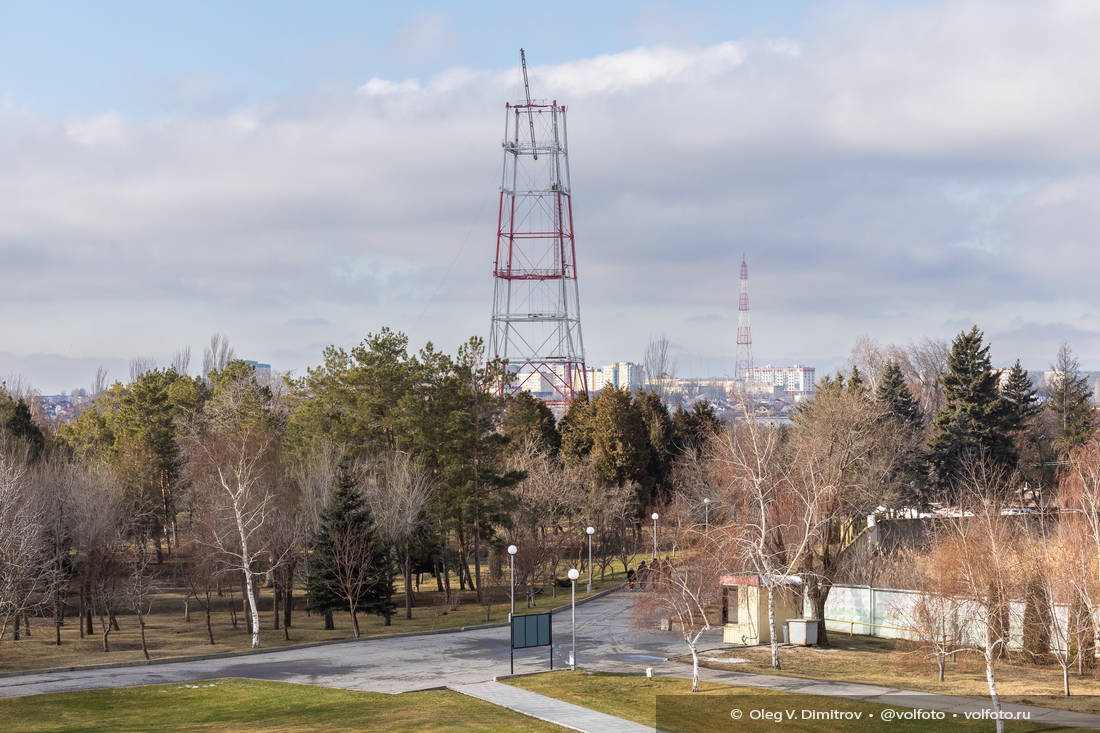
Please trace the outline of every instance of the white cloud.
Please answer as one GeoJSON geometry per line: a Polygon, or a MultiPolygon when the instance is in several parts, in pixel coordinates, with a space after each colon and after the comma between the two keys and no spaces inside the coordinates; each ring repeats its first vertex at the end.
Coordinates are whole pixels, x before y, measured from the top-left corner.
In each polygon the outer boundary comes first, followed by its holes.
{"type": "MultiPolygon", "coordinates": [[[[749,257],[759,354],[843,355],[859,333],[894,342],[950,334],[960,313],[982,317],[988,333],[1012,332],[1011,320],[1060,324],[1091,334],[1081,315],[1090,311],[1100,190],[1100,50],[1091,37],[1100,9],[1092,4],[963,3],[841,16],[812,29],[805,38],[726,42],[709,46],[658,45],[531,69],[533,94],[567,103],[585,334],[594,361],[638,357],[650,332],[668,332],[695,355],[732,353],[729,335],[695,316],[736,310],[736,267],[744,250],[749,257]]],[[[55,352],[54,323],[66,322],[91,340],[72,353],[171,353],[180,320],[202,335],[216,328],[250,337],[249,352],[301,353],[301,332],[284,324],[317,318],[315,340],[353,340],[385,323],[450,347],[487,325],[504,102],[523,93],[519,70],[458,67],[422,80],[373,78],[341,93],[275,100],[209,115],[133,120],[112,112],[85,119],[46,120],[8,100],[0,110],[0,248],[10,280],[1,298],[27,312],[9,328],[9,352],[55,352]],[[115,312],[127,313],[126,328],[107,325],[115,312]]],[[[1062,338],[1053,328],[1046,339],[1016,346],[1025,363],[1045,363],[1062,338]]],[[[1084,363],[1100,365],[1100,342],[1074,343],[1084,363]]]]}
{"type": "Polygon", "coordinates": [[[398,60],[409,66],[421,66],[445,58],[457,47],[459,38],[449,18],[442,13],[428,12],[419,12],[409,21],[398,28],[394,34],[390,46],[391,51],[398,60]]]}
{"type": "Polygon", "coordinates": [[[66,123],[65,130],[66,137],[71,141],[89,150],[116,151],[125,147],[127,142],[126,121],[119,113],[111,112],[76,120],[66,123]]]}

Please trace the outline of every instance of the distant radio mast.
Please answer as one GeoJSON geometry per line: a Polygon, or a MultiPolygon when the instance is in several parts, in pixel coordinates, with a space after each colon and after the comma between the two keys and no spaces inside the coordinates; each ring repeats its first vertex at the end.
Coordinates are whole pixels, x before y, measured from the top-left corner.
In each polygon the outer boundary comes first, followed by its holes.
{"type": "Polygon", "coordinates": [[[747,264],[743,254],[740,272],[740,288],[738,312],[737,343],[737,359],[735,369],[735,380],[742,386],[746,386],[750,383],[752,375],[752,349],[751,328],[750,324],[747,264]]]}
{"type": "Polygon", "coordinates": [[[526,99],[507,106],[494,270],[494,297],[488,350],[491,357],[506,360],[515,379],[508,391],[524,389],[537,395],[560,414],[578,393],[587,393],[585,360],[579,312],[579,296],[574,240],[565,105],[531,99],[524,51],[520,49],[526,99]]]}

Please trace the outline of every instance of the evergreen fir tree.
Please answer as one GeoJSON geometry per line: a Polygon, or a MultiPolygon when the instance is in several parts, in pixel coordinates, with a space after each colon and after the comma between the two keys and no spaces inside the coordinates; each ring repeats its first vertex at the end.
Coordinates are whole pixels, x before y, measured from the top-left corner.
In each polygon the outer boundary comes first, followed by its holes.
{"type": "Polygon", "coordinates": [[[682,406],[678,406],[672,417],[672,428],[673,442],[677,451],[684,453],[701,450],[711,437],[720,433],[724,426],[713,405],[706,398],[695,401],[690,411],[685,411],[682,406]]]}
{"type": "Polygon", "coordinates": [[[1080,374],[1079,363],[1072,353],[1067,342],[1059,350],[1057,362],[1053,367],[1054,375],[1049,392],[1049,406],[1060,422],[1061,434],[1058,443],[1061,450],[1066,452],[1085,441],[1093,428],[1093,419],[1091,403],[1092,393],[1087,378],[1080,374]]]}
{"type": "Polygon", "coordinates": [[[885,366],[881,380],[875,394],[875,398],[890,414],[911,425],[918,425],[923,421],[918,402],[914,399],[905,379],[902,371],[897,361],[890,361],[885,366]]]}
{"type": "Polygon", "coordinates": [[[20,398],[11,405],[8,418],[0,425],[3,429],[2,432],[12,437],[25,442],[28,447],[31,460],[38,460],[45,446],[45,438],[43,433],[33,421],[29,407],[23,398],[20,398]]]}
{"type": "Polygon", "coordinates": [[[1004,409],[995,374],[991,369],[988,345],[983,345],[983,333],[975,326],[968,332],[962,332],[954,339],[945,372],[942,377],[945,404],[934,420],[935,433],[929,445],[929,458],[933,471],[933,477],[941,489],[948,489],[957,477],[964,461],[971,456],[985,454],[995,461],[1011,467],[1016,459],[1010,438],[1004,431],[1004,409]]]}
{"type": "Polygon", "coordinates": [[[847,389],[850,393],[864,395],[867,390],[864,380],[857,366],[853,365],[848,381],[847,389]]]}
{"type": "Polygon", "coordinates": [[[1041,409],[1037,402],[1036,391],[1032,386],[1030,376],[1017,359],[1005,378],[1001,387],[1001,394],[1005,402],[1005,429],[1010,432],[1015,433],[1024,429],[1029,421],[1041,409]]]}
{"type": "Polygon", "coordinates": [[[319,524],[310,540],[307,567],[307,588],[311,608],[325,614],[338,610],[350,610],[356,637],[358,633],[357,612],[373,613],[384,617],[388,626],[396,607],[392,599],[395,570],[391,550],[375,526],[370,512],[356,486],[350,467],[345,459],[341,464],[337,473],[334,490],[320,518],[319,524]]]}

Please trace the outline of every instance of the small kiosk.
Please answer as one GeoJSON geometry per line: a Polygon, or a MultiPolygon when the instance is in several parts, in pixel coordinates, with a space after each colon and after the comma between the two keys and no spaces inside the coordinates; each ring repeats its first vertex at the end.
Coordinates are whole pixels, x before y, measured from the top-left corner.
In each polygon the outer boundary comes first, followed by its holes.
{"type": "Polygon", "coordinates": [[[721,616],[723,627],[723,639],[724,643],[750,645],[767,644],[771,642],[771,633],[775,633],[780,642],[784,641],[783,626],[785,619],[802,618],[802,580],[796,576],[772,576],[770,581],[774,589],[774,609],[775,629],[768,631],[768,603],[767,582],[761,584],[761,575],[722,575],[721,616]]]}

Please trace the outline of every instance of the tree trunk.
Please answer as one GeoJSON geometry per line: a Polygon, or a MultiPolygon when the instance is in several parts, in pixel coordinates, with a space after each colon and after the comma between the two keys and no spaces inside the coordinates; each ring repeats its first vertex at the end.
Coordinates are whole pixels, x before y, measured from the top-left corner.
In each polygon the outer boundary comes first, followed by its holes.
{"type": "Polygon", "coordinates": [[[254,591],[254,580],[251,572],[249,568],[245,568],[244,576],[246,585],[247,594],[251,623],[251,648],[260,648],[260,642],[259,633],[260,625],[259,612],[257,600],[254,591]]]}
{"type": "MultiPolygon", "coordinates": [[[[281,610],[280,606],[281,594],[281,584],[278,580],[274,580],[273,585],[273,605],[272,609],[273,621],[273,628],[277,631],[280,627],[280,616],[281,610]]],[[[272,575],[278,575],[276,573],[272,575]]]]}
{"type": "Polygon", "coordinates": [[[55,627],[56,645],[61,647],[61,628],[64,622],[64,603],[59,594],[55,599],[55,627]]]}
{"type": "Polygon", "coordinates": [[[1069,665],[1063,665],[1063,690],[1066,697],[1070,696],[1069,677],[1069,665]]]}
{"type": "Polygon", "coordinates": [[[412,620],[412,615],[413,596],[412,589],[412,577],[410,551],[407,537],[404,544],[404,563],[403,563],[405,594],[406,618],[412,620]]]}
{"type": "Polygon", "coordinates": [[[163,564],[163,553],[161,541],[161,531],[154,532],[155,539],[156,561],[158,566],[163,564]]]}
{"type": "Polygon", "coordinates": [[[831,588],[831,583],[811,580],[808,591],[813,617],[818,620],[817,647],[829,647],[828,637],[825,620],[825,607],[831,588]]]}
{"type": "Polygon", "coordinates": [[[79,591],[79,607],[77,617],[77,625],[79,632],[79,638],[83,639],[85,635],[84,626],[84,622],[86,603],[85,590],[85,586],[82,584],[79,591]]]}
{"type": "Polygon", "coordinates": [[[145,630],[145,623],[143,614],[138,610],[137,614],[139,622],[141,643],[141,647],[145,659],[149,661],[150,656],[148,651],[145,630]]]}
{"type": "Polygon", "coordinates": [[[475,507],[474,522],[474,561],[475,571],[472,583],[476,591],[478,603],[484,603],[481,580],[480,541],[479,512],[475,507]]]}
{"type": "Polygon", "coordinates": [[[206,626],[208,633],[209,641],[211,645],[215,644],[212,628],[211,617],[211,600],[208,592],[206,595],[207,602],[205,606],[205,614],[206,626]]]}
{"type": "Polygon", "coordinates": [[[938,669],[938,682],[944,682],[945,678],[945,668],[946,656],[941,652],[937,652],[936,657],[938,669]]]}
{"type": "Polygon", "coordinates": [[[190,598],[190,594],[184,598],[184,619],[186,623],[190,623],[191,619],[190,604],[189,605],[190,598]]]}
{"type": "MultiPolygon", "coordinates": [[[[465,535],[462,525],[462,518],[460,517],[456,527],[457,536],[459,548],[458,559],[458,569],[460,584],[460,590],[465,590],[465,586],[464,575],[469,578],[468,559],[465,540],[465,535]]],[[[469,589],[474,590],[472,582],[469,589]]]]}
{"type": "Polygon", "coordinates": [[[112,609],[109,613],[109,617],[110,623],[114,631],[120,631],[120,627],[117,620],[117,617],[112,609]]]}
{"type": "Polygon", "coordinates": [[[90,636],[94,633],[93,628],[93,615],[90,597],[86,598],[85,613],[85,619],[86,635],[90,636]]]}
{"type": "Polygon", "coordinates": [[[769,633],[771,652],[771,664],[774,669],[781,669],[779,654],[779,641],[776,633],[775,618],[774,589],[769,584],[768,589],[768,613],[769,633]]]}
{"type": "Polygon", "coordinates": [[[692,687],[691,692],[695,693],[699,691],[699,660],[697,646],[693,643],[690,647],[692,658],[692,670],[693,674],[692,679],[692,687]]]}
{"type": "Polygon", "coordinates": [[[351,616],[353,635],[356,639],[360,638],[360,632],[355,604],[353,602],[349,602],[349,611],[351,616]]]}
{"type": "Polygon", "coordinates": [[[986,660],[986,677],[993,709],[993,711],[996,716],[995,724],[997,733],[1004,733],[1004,720],[1000,717],[1001,713],[1001,705],[996,685],[993,667],[995,659],[995,649],[987,648],[985,656],[986,660]]]}
{"type": "Polygon", "coordinates": [[[324,630],[334,630],[334,623],[333,614],[331,610],[326,610],[324,613],[324,630]]]}
{"type": "Polygon", "coordinates": [[[13,637],[13,641],[20,641],[20,632],[21,614],[17,612],[14,617],[13,637]]]}
{"type": "Polygon", "coordinates": [[[283,618],[284,634],[285,638],[289,640],[289,629],[292,624],[293,588],[295,562],[291,561],[285,571],[284,583],[283,606],[283,618]]]}
{"type": "Polygon", "coordinates": [[[444,554],[441,562],[443,569],[443,580],[445,605],[449,608],[451,601],[451,584],[449,576],[449,567],[446,558],[446,546],[444,546],[444,554]]]}

